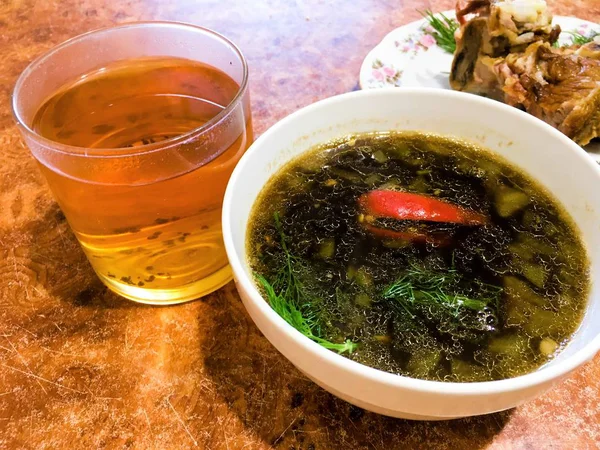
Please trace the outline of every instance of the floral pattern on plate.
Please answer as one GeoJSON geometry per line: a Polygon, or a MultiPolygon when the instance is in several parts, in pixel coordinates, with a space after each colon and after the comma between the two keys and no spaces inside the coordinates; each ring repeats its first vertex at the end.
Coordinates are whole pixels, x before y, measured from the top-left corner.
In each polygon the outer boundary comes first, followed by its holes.
{"type": "Polygon", "coordinates": [[[372,63],[371,68],[372,68],[371,75],[373,83],[378,83],[381,85],[377,87],[392,86],[400,86],[399,82],[402,75],[402,71],[397,69],[391,65],[384,65],[382,61],[376,58],[372,63]]]}

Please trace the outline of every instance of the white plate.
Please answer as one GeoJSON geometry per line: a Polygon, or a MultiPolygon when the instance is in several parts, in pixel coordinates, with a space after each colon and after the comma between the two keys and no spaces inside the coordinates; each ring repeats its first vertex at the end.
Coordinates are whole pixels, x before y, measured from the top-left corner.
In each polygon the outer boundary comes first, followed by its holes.
{"type": "MultiPolygon", "coordinates": [[[[426,18],[398,28],[390,32],[367,56],[363,62],[360,72],[359,81],[361,89],[369,89],[385,87],[428,87],[446,89],[450,89],[448,80],[453,56],[437,46],[434,39],[424,32],[428,24],[426,18]]],[[[570,43],[570,35],[564,31],[575,31],[586,36],[593,31],[600,31],[599,26],[594,23],[573,17],[555,16],[553,23],[560,25],[563,32],[560,37],[559,42],[564,45],[570,43]]],[[[600,142],[594,142],[584,148],[600,163],[600,142]]],[[[455,18],[455,11],[445,11],[444,15],[449,18],[455,18]]]]}

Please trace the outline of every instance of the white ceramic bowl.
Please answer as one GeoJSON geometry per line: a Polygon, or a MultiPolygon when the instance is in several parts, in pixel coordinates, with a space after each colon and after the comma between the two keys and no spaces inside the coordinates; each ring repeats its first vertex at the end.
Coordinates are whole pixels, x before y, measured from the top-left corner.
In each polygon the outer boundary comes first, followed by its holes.
{"type": "Polygon", "coordinates": [[[413,419],[446,419],[490,413],[511,408],[540,394],[579,366],[591,359],[600,348],[600,298],[598,285],[593,281],[585,319],[569,345],[555,360],[535,372],[515,378],[498,381],[474,383],[447,383],[419,380],[387,373],[359,364],[326,349],[306,338],[290,326],[272,310],[254,284],[247,260],[246,237],[249,214],[258,194],[271,176],[289,160],[315,145],[353,133],[380,130],[416,130],[460,137],[491,149],[523,169],[540,182],[566,207],[580,228],[591,262],[592,280],[596,280],[600,271],[600,168],[582,149],[552,127],[512,107],[473,95],[440,90],[420,89],[383,89],[349,93],[321,101],[296,112],[278,123],[257,139],[234,170],[225,195],[223,214],[223,229],[226,248],[240,296],[252,319],[270,342],[299,369],[320,386],[337,396],[360,407],[385,415],[413,419]]]}

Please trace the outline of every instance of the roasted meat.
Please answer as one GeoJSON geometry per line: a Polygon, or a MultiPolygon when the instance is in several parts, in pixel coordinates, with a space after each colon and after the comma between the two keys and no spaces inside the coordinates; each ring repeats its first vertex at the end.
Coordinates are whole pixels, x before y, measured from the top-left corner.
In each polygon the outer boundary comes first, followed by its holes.
{"type": "Polygon", "coordinates": [[[585,145],[600,134],[600,44],[593,42],[580,46],[557,48],[553,46],[560,32],[560,28],[552,26],[552,15],[548,12],[545,2],[540,0],[473,0],[464,7],[457,10],[457,17],[462,25],[456,36],[457,46],[449,82],[453,89],[488,96],[522,109],[552,125],[581,145],[585,145]]]}
{"type": "Polygon", "coordinates": [[[483,38],[481,45],[481,53],[488,56],[495,57],[505,56],[510,53],[522,52],[529,44],[540,41],[553,43],[557,40],[560,33],[560,27],[552,25],[552,17],[543,0],[472,0],[462,9],[458,3],[456,13],[458,21],[462,26],[457,35],[457,43],[463,40],[461,34],[470,23],[479,21],[486,25],[482,28],[483,38]],[[467,18],[472,14],[477,14],[470,22],[467,18]]]}

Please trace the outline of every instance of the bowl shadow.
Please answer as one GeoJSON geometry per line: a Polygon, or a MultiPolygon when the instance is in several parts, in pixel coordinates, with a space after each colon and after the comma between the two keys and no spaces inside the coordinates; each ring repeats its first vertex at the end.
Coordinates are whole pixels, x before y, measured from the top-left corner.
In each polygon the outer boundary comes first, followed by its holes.
{"type": "Polygon", "coordinates": [[[449,421],[425,421],[421,422],[390,418],[366,411],[337,398],[310,381],[274,348],[262,335],[246,312],[231,282],[220,294],[208,297],[212,323],[201,349],[207,376],[213,379],[213,384],[232,412],[237,415],[245,427],[273,448],[304,450],[335,449],[461,449],[474,449],[487,447],[497,433],[501,431],[510,418],[512,411],[449,421]]]}

